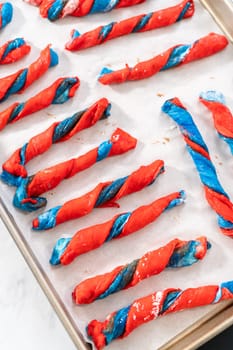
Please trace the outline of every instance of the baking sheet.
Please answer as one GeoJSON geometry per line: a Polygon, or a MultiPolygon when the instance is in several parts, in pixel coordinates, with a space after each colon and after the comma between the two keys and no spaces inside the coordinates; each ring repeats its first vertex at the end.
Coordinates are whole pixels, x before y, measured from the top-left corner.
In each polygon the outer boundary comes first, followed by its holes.
{"type": "Polygon", "coordinates": [[[229,40],[233,43],[233,35],[232,16],[230,15],[229,17],[229,12],[230,14],[233,12],[233,1],[231,0],[225,0],[221,1],[217,0],[200,0],[201,3],[205,6],[208,11],[212,16],[216,22],[227,36],[228,36],[229,40]]]}
{"type": "MultiPolygon", "coordinates": [[[[233,163],[227,146],[217,138],[209,112],[197,101],[200,90],[219,89],[225,94],[229,108],[233,109],[233,100],[230,95],[233,85],[232,47],[230,46],[223,52],[204,60],[162,73],[150,79],[113,87],[103,86],[97,82],[96,77],[103,66],[121,67],[126,61],[130,64],[149,58],[177,43],[189,43],[212,31],[220,32],[214,21],[197,1],[195,18],[182,21],[173,26],[141,34],[129,36],[112,41],[107,44],[77,53],[68,53],[63,50],[64,43],[68,40],[70,30],[77,27],[81,33],[100,24],[173,5],[178,1],[150,1],[135,7],[114,11],[105,15],[95,15],[84,18],[68,18],[53,24],[40,18],[37,9],[29,6],[19,0],[15,0],[14,20],[1,34],[0,38],[2,43],[16,36],[23,36],[31,42],[33,47],[31,54],[22,61],[8,67],[1,67],[0,76],[4,76],[32,62],[42,48],[50,42],[59,53],[60,64],[37,82],[22,96],[13,97],[2,104],[2,110],[16,100],[22,101],[48,85],[61,76],[78,75],[81,80],[81,86],[75,98],[62,106],[54,106],[6,128],[0,135],[0,163],[7,159],[15,149],[56,120],[60,120],[89,105],[100,97],[105,96],[112,102],[112,116],[106,121],[100,122],[91,129],[84,131],[65,143],[56,145],[48,152],[30,162],[27,167],[29,174],[60,161],[83,153],[108,138],[114,129],[119,126],[139,139],[137,149],[124,155],[103,161],[92,168],[64,182],[56,189],[46,194],[48,201],[47,209],[57,204],[86,192],[95,186],[96,182],[112,179],[128,174],[143,164],[147,164],[156,159],[164,159],[166,172],[153,185],[142,191],[122,199],[120,209],[96,209],[89,216],[67,223],[47,233],[35,233],[30,230],[31,221],[35,214],[23,214],[13,209],[11,203],[14,189],[0,183],[0,195],[4,203],[40,264],[40,272],[51,283],[68,319],[85,334],[85,326],[93,318],[102,319],[110,312],[126,305],[136,298],[167,287],[179,287],[183,288],[232,279],[231,267],[233,242],[219,233],[215,215],[206,203],[198,177],[191,159],[185,150],[184,143],[177,129],[169,118],[160,112],[160,107],[167,98],[179,96],[192,113],[208,145],[222,183],[229,195],[233,197],[231,181],[233,163]],[[150,249],[155,249],[175,237],[186,239],[192,239],[203,234],[207,235],[213,246],[204,261],[184,270],[168,270],[143,282],[130,290],[124,291],[90,305],[79,307],[73,305],[70,295],[74,285],[83,279],[109,270],[117,265],[128,262],[150,249]],[[185,189],[187,193],[187,200],[185,205],[165,213],[154,223],[131,236],[107,244],[102,248],[79,257],[71,266],[52,268],[48,262],[53,245],[60,236],[69,236],[82,227],[105,221],[117,213],[134,209],[138,206],[148,203],[161,196],[180,189],[185,189]]],[[[140,346],[146,349],[157,349],[179,333],[219,306],[210,306],[168,316],[147,324],[141,327],[124,340],[114,342],[107,348],[114,349],[130,350],[140,346]]]]}

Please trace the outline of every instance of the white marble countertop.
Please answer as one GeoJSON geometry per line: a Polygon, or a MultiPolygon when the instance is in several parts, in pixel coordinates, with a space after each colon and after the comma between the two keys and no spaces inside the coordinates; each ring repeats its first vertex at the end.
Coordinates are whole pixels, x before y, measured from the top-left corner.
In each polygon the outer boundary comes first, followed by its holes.
{"type": "Polygon", "coordinates": [[[62,350],[75,350],[75,347],[38,284],[29,268],[21,255],[6,228],[0,219],[1,245],[0,270],[1,281],[0,288],[0,349],[9,350],[21,349],[28,350],[47,350],[51,349],[62,350]]]}

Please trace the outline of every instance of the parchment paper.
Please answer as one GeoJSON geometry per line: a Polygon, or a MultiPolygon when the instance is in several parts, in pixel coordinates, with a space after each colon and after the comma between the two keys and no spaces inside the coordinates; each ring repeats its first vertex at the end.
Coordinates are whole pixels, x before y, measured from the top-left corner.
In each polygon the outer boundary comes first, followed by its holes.
{"type": "MultiPolygon", "coordinates": [[[[119,209],[96,209],[88,216],[59,226],[51,231],[38,233],[30,229],[32,219],[43,210],[30,214],[24,214],[14,209],[11,203],[15,190],[0,182],[0,194],[39,260],[44,271],[52,282],[66,309],[85,336],[86,323],[95,318],[103,320],[108,313],[127,305],[136,298],[167,287],[193,287],[233,279],[232,266],[233,241],[220,233],[215,214],[207,204],[196,170],[178,130],[170,119],[159,110],[166,99],[178,96],[191,112],[206,142],[224,188],[233,199],[232,177],[233,171],[233,160],[227,145],[217,137],[210,114],[198,101],[199,92],[209,89],[218,89],[225,95],[228,105],[233,111],[233,66],[232,62],[233,48],[229,45],[227,49],[212,57],[161,73],[149,79],[113,87],[103,86],[97,82],[97,76],[103,66],[118,68],[127,63],[133,65],[140,60],[148,59],[177,43],[190,43],[212,31],[220,32],[210,16],[196,0],[196,16],[169,27],[145,33],[128,36],[110,42],[105,45],[74,53],[66,52],[63,48],[73,27],[83,32],[102,24],[177,4],[178,0],[149,0],[145,3],[134,7],[113,11],[107,14],[89,16],[84,18],[69,18],[53,23],[40,18],[37,8],[30,6],[19,0],[14,0],[14,21],[0,33],[0,43],[21,35],[32,44],[31,54],[23,60],[13,65],[0,68],[0,77],[10,74],[34,61],[43,47],[50,43],[59,54],[60,63],[21,95],[11,97],[0,106],[1,111],[15,101],[22,101],[51,84],[57,77],[78,75],[81,80],[81,86],[75,97],[66,104],[54,106],[7,127],[0,135],[0,163],[4,162],[16,148],[20,147],[34,135],[43,130],[56,120],[60,120],[88,106],[104,95],[113,103],[111,117],[106,121],[101,121],[92,128],[75,135],[71,140],[52,147],[50,151],[27,164],[29,174],[58,162],[84,153],[108,138],[116,127],[121,127],[139,139],[136,149],[121,156],[108,159],[62,183],[59,187],[46,194],[48,204],[45,210],[85,193],[94,187],[97,182],[114,179],[129,174],[143,164],[147,164],[158,158],[165,160],[165,173],[151,186],[138,193],[121,199],[119,209]],[[76,307],[73,303],[70,295],[74,286],[85,278],[108,271],[118,265],[128,262],[149,250],[155,249],[175,238],[192,239],[205,234],[213,245],[206,259],[188,268],[166,271],[145,281],[133,288],[116,294],[87,306],[76,307]],[[96,250],[81,256],[70,266],[53,268],[48,261],[54,244],[59,237],[73,235],[78,229],[108,220],[114,215],[151,202],[159,197],[184,188],[187,193],[186,204],[162,214],[158,220],[135,234],[122,239],[113,241],[96,250]]],[[[209,306],[164,317],[140,327],[124,340],[112,342],[108,350],[157,349],[173,337],[208,313],[215,306],[209,306]]]]}

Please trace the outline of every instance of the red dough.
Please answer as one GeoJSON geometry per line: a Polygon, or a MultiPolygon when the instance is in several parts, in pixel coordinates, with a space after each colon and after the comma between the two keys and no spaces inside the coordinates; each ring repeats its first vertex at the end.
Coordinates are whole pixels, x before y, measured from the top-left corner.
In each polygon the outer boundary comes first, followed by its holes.
{"type": "Polygon", "coordinates": [[[118,200],[121,198],[130,194],[141,190],[152,183],[164,170],[164,162],[161,160],[157,160],[146,166],[142,166],[127,177],[111,181],[98,184],[94,189],[80,197],[71,200],[58,207],[60,209],[54,213],[53,209],[43,213],[33,220],[33,229],[39,230],[52,228],[64,222],[81,217],[90,213],[94,208],[105,207],[113,207],[111,206],[119,207],[118,200]],[[120,188],[119,186],[116,193],[115,190],[120,179],[120,188]],[[99,200],[100,196],[102,196],[100,203],[99,200]],[[107,193],[103,192],[107,189],[107,193]]]}
{"type": "MultiPolygon", "coordinates": [[[[97,225],[85,228],[77,232],[72,238],[65,250],[60,259],[60,263],[64,265],[69,264],[78,256],[99,247],[110,239],[109,235],[114,224],[118,218],[124,214],[114,216],[110,221],[97,225]]],[[[115,238],[121,238],[131,234],[141,229],[157,219],[171,204],[176,205],[183,203],[183,193],[179,192],[176,192],[160,198],[151,203],[151,204],[139,207],[133,211],[125,222],[123,227],[115,238]]]]}
{"type": "Polygon", "coordinates": [[[224,49],[228,45],[228,41],[225,36],[213,33],[210,34],[197,40],[191,45],[176,45],[159,55],[149,60],[139,63],[133,67],[126,66],[125,68],[114,71],[103,69],[98,80],[105,85],[122,83],[126,81],[139,80],[151,77],[161,71],[189,63],[189,62],[204,58],[214,54],[224,49]]]}
{"type": "MultiPolygon", "coordinates": [[[[101,4],[102,0],[97,0],[98,3],[100,3],[101,10],[96,10],[92,11],[92,10],[95,6],[95,4],[96,0],[78,0],[80,1],[75,1],[79,4],[73,7],[75,8],[72,7],[72,11],[68,10],[68,14],[76,17],[80,17],[85,16],[91,13],[100,12],[105,12],[111,10],[113,8],[118,8],[132,6],[143,2],[146,0],[118,0],[116,5],[112,4],[109,0],[109,5],[105,6],[107,7],[109,6],[108,10],[107,9],[105,10],[104,2],[103,5],[101,4]]],[[[35,4],[40,6],[40,13],[42,17],[48,18],[52,20],[48,14],[48,12],[54,4],[55,0],[37,0],[35,1],[37,2],[33,1],[35,4]]],[[[55,16],[55,20],[56,19],[66,16],[66,13],[61,12],[60,14],[55,16]]],[[[63,1],[59,3],[61,3],[64,11],[64,9],[67,1],[63,1]]],[[[58,7],[61,4],[57,4],[58,7]]]]}
{"type": "Polygon", "coordinates": [[[117,22],[113,22],[108,24],[104,26],[100,26],[95,29],[79,35],[76,35],[78,31],[72,31],[70,41],[66,45],[66,49],[72,51],[81,50],[98,45],[103,44],[109,40],[125,35],[132,33],[138,33],[147,31],[159,28],[173,24],[182,19],[191,17],[194,13],[194,5],[193,0],[183,0],[180,4],[148,14],[144,14],[136,16],[117,22]]]}
{"type": "Polygon", "coordinates": [[[208,285],[195,288],[191,288],[183,290],[178,288],[169,288],[165,290],[155,292],[152,294],[141,298],[134,301],[131,305],[109,314],[103,322],[95,320],[90,322],[87,328],[87,334],[93,341],[97,349],[100,350],[114,339],[126,337],[135,329],[144,323],[148,322],[162,316],[175,312],[196,307],[212,304],[215,304],[221,301],[231,299],[233,298],[233,281],[229,281],[219,284],[221,285],[208,285]]]}
{"type": "Polygon", "coordinates": [[[15,62],[19,60],[28,54],[29,54],[30,50],[31,50],[31,46],[25,42],[22,38],[16,38],[18,39],[11,40],[7,42],[2,46],[0,48],[0,63],[1,65],[6,64],[10,64],[15,62]]]}
{"type": "MultiPolygon", "coordinates": [[[[29,115],[39,111],[47,107],[52,104],[57,104],[67,102],[65,101],[74,96],[76,91],[80,85],[80,81],[78,77],[71,78],[61,78],[57,79],[54,83],[47,88],[41,91],[34,96],[30,98],[26,101],[22,103],[16,102],[14,103],[4,111],[0,112],[0,130],[4,129],[7,124],[13,123],[29,115]],[[59,90],[61,90],[62,85],[66,80],[67,82],[59,95],[59,90]],[[66,98],[62,99],[62,94],[66,95],[66,98]]],[[[42,139],[41,142],[45,142],[42,139]]]]}
{"type": "Polygon", "coordinates": [[[207,250],[210,246],[205,237],[200,237],[192,241],[184,241],[177,239],[171,241],[162,247],[152,251],[149,251],[140,258],[135,260],[128,264],[116,267],[112,271],[86,279],[76,286],[72,294],[74,300],[76,304],[85,304],[90,303],[98,299],[102,299],[112,294],[121,290],[135,286],[143,280],[151,276],[159,274],[166,268],[178,268],[192,265],[200,259],[203,259],[206,254],[207,250]]]}
{"type": "MultiPolygon", "coordinates": [[[[31,138],[26,144],[26,150],[25,145],[22,147],[17,149],[6,162],[2,166],[3,170],[12,175],[16,177],[20,177],[25,178],[28,174],[25,165],[31,160],[39,155],[44,153],[55,143],[53,140],[56,129],[60,126],[62,122],[55,122],[47,129],[31,138]],[[23,149],[25,149],[24,154],[25,161],[22,163],[22,155],[23,149]]],[[[84,129],[88,128],[95,124],[98,120],[102,118],[109,104],[108,100],[106,98],[102,98],[96,102],[91,106],[85,110],[77,113],[73,116],[67,119],[67,121],[77,116],[77,120],[76,123],[73,123],[73,127],[65,133],[65,135],[55,141],[57,142],[62,142],[68,140],[72,137],[77,133],[84,129]]]]}
{"type": "Polygon", "coordinates": [[[8,98],[12,94],[17,93],[21,93],[25,90],[45,73],[49,68],[54,66],[58,64],[58,57],[56,53],[48,46],[43,50],[41,52],[39,58],[28,67],[20,70],[19,71],[8,76],[4,77],[0,79],[0,102],[8,98]]]}
{"type": "MultiPolygon", "coordinates": [[[[83,155],[55,165],[49,168],[40,171],[33,175],[31,180],[27,187],[27,193],[29,197],[35,197],[54,188],[63,180],[69,178],[73,176],[77,173],[86,169],[93,165],[97,161],[98,153],[98,147],[97,147],[83,155]]],[[[109,154],[109,157],[121,154],[126,152],[136,147],[137,140],[119,128],[111,135],[111,141],[113,145],[109,154]]]]}

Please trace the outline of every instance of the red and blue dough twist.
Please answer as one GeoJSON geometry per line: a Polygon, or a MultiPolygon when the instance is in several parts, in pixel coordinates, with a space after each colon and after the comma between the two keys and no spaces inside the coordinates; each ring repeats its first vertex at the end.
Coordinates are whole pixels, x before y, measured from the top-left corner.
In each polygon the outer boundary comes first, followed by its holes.
{"type": "Polygon", "coordinates": [[[17,72],[5,77],[0,79],[0,102],[2,102],[8,98],[11,94],[21,93],[44,74],[45,74],[48,68],[56,66],[58,63],[58,57],[55,51],[48,46],[43,50],[42,50],[38,59],[34,62],[27,68],[21,69],[17,72]]]}
{"type": "Polygon", "coordinates": [[[145,187],[151,185],[164,170],[164,162],[161,160],[157,160],[146,166],[142,166],[131,174],[113,181],[106,182],[98,184],[94,189],[80,197],[68,201],[62,205],[59,205],[41,214],[33,220],[32,228],[35,230],[47,230],[67,221],[79,218],[90,213],[94,208],[109,207],[119,207],[118,200],[123,197],[132,193],[139,191],[145,187]]]}
{"type": "Polygon", "coordinates": [[[178,5],[147,14],[143,14],[126,19],[119,22],[113,22],[103,26],[99,26],[98,28],[94,29],[83,34],[81,34],[76,30],[71,31],[71,39],[65,46],[67,50],[74,51],[80,50],[106,43],[106,42],[115,38],[133,33],[138,33],[147,31],[159,28],[166,26],[171,25],[183,19],[193,16],[194,12],[194,4],[193,0],[184,0],[178,5]]]}
{"type": "Polygon", "coordinates": [[[51,21],[55,21],[68,15],[71,15],[77,17],[85,16],[89,14],[101,13],[110,12],[111,10],[123,7],[133,6],[141,3],[146,0],[42,0],[42,2],[38,1],[37,3],[40,7],[40,12],[41,16],[47,18],[51,21]]]}
{"type": "Polygon", "coordinates": [[[189,152],[196,166],[199,176],[204,188],[206,198],[209,204],[218,216],[218,224],[222,232],[223,233],[228,236],[233,237],[233,205],[220,183],[214,166],[211,160],[208,149],[201,135],[190,114],[182,104],[178,98],[172,98],[174,99],[167,100],[162,107],[162,111],[169,115],[178,125],[186,143],[188,152],[189,152]]]}
{"type": "Polygon", "coordinates": [[[69,178],[82,171],[90,167],[96,163],[106,158],[122,154],[136,147],[137,140],[124,131],[118,128],[114,132],[109,140],[103,142],[99,146],[80,156],[57,164],[49,168],[44,169],[29,177],[21,179],[20,185],[17,189],[12,203],[18,208],[24,211],[33,211],[46,205],[47,201],[45,197],[40,197],[38,196],[56,187],[65,179],[69,178]]]}
{"type": "Polygon", "coordinates": [[[0,3],[0,29],[1,29],[5,27],[11,22],[13,15],[13,7],[11,3],[7,2],[3,3],[0,3]]]}
{"type": "Polygon", "coordinates": [[[65,141],[69,139],[82,130],[90,127],[100,120],[107,118],[110,114],[111,105],[106,98],[102,98],[86,109],[78,112],[67,118],[59,122],[53,123],[49,128],[34,136],[26,143],[15,151],[11,156],[2,166],[1,180],[9,185],[15,186],[19,186],[22,180],[28,176],[27,170],[25,166],[32,159],[46,152],[54,144],[65,141]]]}
{"type": "Polygon", "coordinates": [[[214,122],[214,125],[218,133],[219,137],[225,141],[229,145],[232,156],[233,154],[233,116],[230,110],[226,105],[225,99],[222,93],[215,91],[209,91],[201,93],[199,100],[209,109],[212,114],[214,122]]]}
{"type": "Polygon", "coordinates": [[[52,85],[45,89],[41,91],[37,94],[26,101],[21,103],[17,102],[14,103],[4,111],[0,112],[0,131],[4,129],[7,124],[15,123],[17,121],[29,115],[39,111],[47,107],[52,104],[62,104],[66,102],[75,95],[76,91],[80,85],[80,81],[78,77],[67,77],[57,79],[52,85]]]}
{"type": "Polygon", "coordinates": [[[155,220],[165,211],[176,206],[184,203],[185,195],[184,191],[172,193],[166,196],[162,197],[147,205],[139,207],[131,212],[127,212],[116,215],[110,220],[101,224],[96,225],[82,229],[75,234],[72,238],[60,238],[57,242],[53,250],[50,262],[52,265],[56,265],[60,264],[65,265],[69,264],[77,257],[82,254],[86,253],[99,247],[105,243],[115,239],[121,238],[131,234],[141,229],[155,220]]]}
{"type": "Polygon", "coordinates": [[[228,41],[225,36],[215,33],[211,33],[197,40],[192,44],[184,45],[182,44],[171,47],[166,51],[146,61],[141,62],[130,68],[126,63],[126,67],[115,71],[105,67],[102,70],[98,79],[100,83],[106,85],[123,83],[126,81],[130,81],[139,80],[151,77],[161,71],[186,64],[196,60],[204,58],[214,54],[224,49],[228,45],[228,41]]]}
{"type": "Polygon", "coordinates": [[[87,327],[87,334],[94,343],[97,349],[99,350],[111,343],[114,339],[126,337],[135,329],[141,325],[152,320],[156,319],[161,316],[171,313],[201,306],[215,304],[221,301],[226,300],[233,299],[233,281],[227,281],[229,282],[224,282],[219,285],[209,285],[193,288],[189,288],[184,290],[177,288],[171,288],[161,291],[157,291],[147,296],[137,299],[130,305],[108,315],[103,322],[95,320],[92,320],[87,327]]]}
{"type": "Polygon", "coordinates": [[[23,38],[17,38],[7,42],[2,46],[0,48],[0,65],[9,64],[13,63],[19,60],[25,56],[30,53],[31,48],[29,44],[27,44],[23,38]]]}
{"type": "Polygon", "coordinates": [[[87,304],[106,297],[121,290],[123,290],[135,286],[143,280],[151,276],[159,274],[166,268],[177,268],[189,266],[204,258],[207,251],[211,246],[205,237],[200,237],[195,240],[183,241],[184,240],[175,239],[171,241],[164,246],[152,251],[149,251],[140,258],[133,261],[125,265],[119,266],[115,268],[111,271],[101,275],[94,276],[83,281],[75,287],[72,294],[74,302],[77,304],[87,304]]]}

